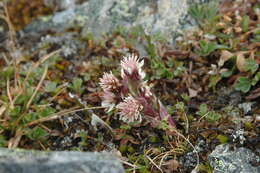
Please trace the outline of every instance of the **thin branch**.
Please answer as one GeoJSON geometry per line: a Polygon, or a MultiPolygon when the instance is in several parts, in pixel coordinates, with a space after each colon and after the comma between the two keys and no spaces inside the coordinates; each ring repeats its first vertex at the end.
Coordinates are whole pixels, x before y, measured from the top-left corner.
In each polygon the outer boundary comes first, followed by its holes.
{"type": "MultiPolygon", "coordinates": [[[[23,82],[23,86],[25,86],[26,83],[30,76],[31,72],[35,69],[45,61],[60,51],[61,49],[57,50],[53,52],[50,52],[52,53],[46,55],[41,59],[38,61],[29,69],[23,82]]],[[[23,88],[21,88],[19,93],[18,93],[14,99],[14,102],[23,92],[23,88]]]]}
{"type": "Polygon", "coordinates": [[[42,85],[43,82],[46,76],[48,71],[48,67],[45,67],[44,73],[43,74],[34,92],[27,104],[26,107],[27,110],[30,106],[32,102],[38,91],[42,85]]]}
{"type": "Polygon", "coordinates": [[[28,78],[29,79],[31,72],[44,62],[54,55],[60,52],[62,50],[60,49],[57,50],[52,52],[48,54],[43,57],[32,66],[29,70],[24,81],[24,83],[27,82],[28,78]]]}
{"type": "Polygon", "coordinates": [[[14,107],[14,102],[11,95],[10,90],[10,81],[8,77],[7,82],[7,93],[10,104],[11,109],[15,108],[14,107]]]}
{"type": "Polygon", "coordinates": [[[161,170],[159,171],[163,173],[162,169],[157,165],[156,165],[152,159],[147,155],[145,155],[146,158],[159,170],[161,170]]]}
{"type": "Polygon", "coordinates": [[[135,170],[138,169],[138,166],[132,164],[128,162],[121,159],[120,158],[120,162],[122,162],[122,163],[131,167],[132,167],[133,171],[133,173],[135,173],[135,170]]]}
{"type": "Polygon", "coordinates": [[[69,110],[62,111],[57,113],[55,113],[47,117],[42,118],[31,122],[26,125],[26,126],[30,126],[34,125],[48,121],[54,120],[66,115],[70,115],[69,114],[78,112],[86,110],[101,109],[105,108],[103,107],[88,107],[80,109],[76,109],[78,108],[77,106],[75,111],[75,108],[73,108],[74,110],[69,109],[69,110]]]}

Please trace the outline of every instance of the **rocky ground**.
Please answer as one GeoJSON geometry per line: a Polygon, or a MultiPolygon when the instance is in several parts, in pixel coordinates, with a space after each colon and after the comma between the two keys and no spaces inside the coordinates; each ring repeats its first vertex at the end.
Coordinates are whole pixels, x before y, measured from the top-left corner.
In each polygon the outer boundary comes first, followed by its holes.
{"type": "MultiPolygon", "coordinates": [[[[37,1],[21,0],[22,1],[10,0],[0,4],[0,146],[11,149],[19,148],[33,150],[52,151],[44,155],[40,152],[22,151],[20,157],[15,157],[13,150],[1,149],[0,154],[1,170],[28,172],[35,169],[40,172],[47,169],[64,172],[68,163],[78,168],[78,158],[86,166],[78,169],[87,172],[123,172],[120,161],[126,172],[163,172],[167,173],[176,172],[232,172],[256,173],[260,171],[260,140],[259,135],[260,107],[260,70],[259,34],[260,6],[257,0],[216,1],[140,0],[69,0],[55,1],[41,0],[37,1]],[[104,92],[100,83],[103,73],[111,71],[120,80],[120,60],[131,54],[135,54],[144,60],[143,70],[146,74],[145,78],[154,98],[160,101],[174,123],[174,126],[169,119],[142,114],[142,121],[129,123],[120,120],[120,111],[115,107],[108,112],[104,105],[104,92]],[[56,156],[56,151],[78,151],[70,158],[64,153],[64,160],[56,156]],[[89,157],[97,167],[103,164],[105,168],[98,170],[89,163],[89,157]],[[102,152],[100,157],[88,152],[102,152]],[[35,157],[28,164],[23,161],[35,157]],[[36,167],[44,160],[43,167],[36,167]]],[[[163,112],[159,107],[159,116],[163,112]]]]}

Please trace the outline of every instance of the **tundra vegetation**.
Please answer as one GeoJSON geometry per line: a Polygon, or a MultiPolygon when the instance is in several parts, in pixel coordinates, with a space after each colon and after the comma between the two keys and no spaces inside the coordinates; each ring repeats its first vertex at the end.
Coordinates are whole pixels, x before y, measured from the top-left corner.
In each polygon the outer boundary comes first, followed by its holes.
{"type": "Polygon", "coordinates": [[[77,59],[65,58],[61,53],[61,48],[52,43],[44,44],[41,49],[47,54],[39,54],[40,50],[29,51],[28,45],[36,44],[36,40],[28,38],[26,46],[20,41],[17,32],[37,16],[52,13],[53,9],[46,8],[40,1],[33,1],[33,6],[37,7],[38,11],[25,6],[27,0],[23,0],[17,4],[12,0],[7,3],[1,3],[0,12],[1,24],[8,34],[7,38],[8,46],[0,46],[0,147],[49,150],[108,151],[114,153],[123,163],[127,172],[189,172],[193,170],[210,173],[212,169],[207,160],[208,154],[219,144],[228,143],[249,148],[254,152],[259,147],[260,95],[260,52],[259,48],[260,34],[259,24],[260,18],[260,7],[256,0],[240,1],[225,1],[221,3],[212,3],[190,7],[190,14],[198,24],[198,28],[192,32],[188,31],[177,37],[174,45],[167,43],[164,38],[159,35],[147,35],[142,28],[138,27],[127,30],[120,28],[114,32],[103,36],[101,40],[95,40],[91,35],[79,39],[86,42],[87,47],[77,54],[85,54],[85,59],[77,59]],[[235,141],[232,137],[237,130],[243,130],[244,142],[235,141]],[[135,45],[142,45],[147,56],[142,57],[135,45]]]}

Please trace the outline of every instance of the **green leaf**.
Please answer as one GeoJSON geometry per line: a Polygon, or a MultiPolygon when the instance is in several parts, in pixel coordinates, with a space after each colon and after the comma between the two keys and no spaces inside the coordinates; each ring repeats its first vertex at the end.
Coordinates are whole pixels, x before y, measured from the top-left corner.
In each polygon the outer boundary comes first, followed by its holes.
{"type": "Polygon", "coordinates": [[[40,117],[39,114],[40,113],[35,112],[32,112],[25,114],[23,118],[23,122],[26,124],[38,119],[40,117]]]}
{"type": "Polygon", "coordinates": [[[202,56],[207,56],[214,51],[218,49],[228,49],[228,47],[224,45],[220,45],[213,42],[206,42],[205,40],[201,40],[199,41],[200,49],[198,53],[202,56]]]}
{"type": "Polygon", "coordinates": [[[7,142],[4,136],[0,135],[0,147],[6,147],[7,143],[7,142]]]}
{"type": "Polygon", "coordinates": [[[217,138],[221,144],[224,144],[228,142],[228,137],[223,135],[218,135],[217,138]]]}
{"type": "Polygon", "coordinates": [[[55,113],[55,109],[51,107],[47,107],[44,109],[40,112],[39,111],[40,117],[45,117],[55,113]]]}
{"type": "Polygon", "coordinates": [[[199,40],[200,47],[203,54],[207,55],[214,51],[215,49],[215,43],[211,42],[206,42],[205,40],[201,40],[200,42],[199,40]]]}
{"type": "Polygon", "coordinates": [[[243,16],[241,24],[241,27],[243,32],[247,32],[248,30],[248,28],[250,20],[249,16],[245,15],[246,16],[243,16]]]}
{"type": "Polygon", "coordinates": [[[212,111],[208,112],[208,113],[206,117],[208,122],[213,122],[211,123],[215,122],[221,118],[221,114],[215,112],[215,111],[212,111]]]}
{"type": "Polygon", "coordinates": [[[221,79],[221,76],[219,75],[214,75],[210,77],[209,89],[210,88],[216,89],[215,88],[217,84],[221,79]]]}
{"type": "Polygon", "coordinates": [[[37,140],[42,139],[42,138],[47,136],[48,134],[44,129],[39,127],[36,127],[32,129],[27,129],[25,133],[25,135],[31,139],[32,140],[37,140]]]}
{"type": "Polygon", "coordinates": [[[79,94],[82,94],[83,90],[82,86],[83,82],[84,81],[80,78],[74,78],[71,86],[70,87],[73,91],[79,94]]]}
{"type": "Polygon", "coordinates": [[[15,119],[18,118],[21,113],[21,109],[22,110],[20,106],[15,106],[14,109],[11,110],[9,114],[11,118],[15,119]]]}
{"type": "Polygon", "coordinates": [[[185,104],[182,102],[178,102],[175,104],[175,108],[179,110],[184,111],[185,109],[185,104]]]}
{"type": "Polygon", "coordinates": [[[233,74],[233,70],[229,70],[221,73],[221,77],[227,78],[231,76],[233,74]]]}
{"type": "MultiPolygon", "coordinates": [[[[34,91],[34,89],[32,87],[28,86],[25,91],[22,95],[18,96],[15,102],[15,104],[26,104],[29,100],[31,97],[34,91]]],[[[37,98],[33,99],[36,100],[36,99],[37,98]]]]}
{"type": "Polygon", "coordinates": [[[181,66],[177,66],[177,69],[176,67],[173,73],[174,76],[177,77],[181,76],[187,69],[182,65],[184,64],[179,65],[181,66]]]}
{"type": "Polygon", "coordinates": [[[260,81],[260,71],[259,73],[258,71],[252,80],[251,85],[254,86],[260,81]]]}
{"type": "Polygon", "coordinates": [[[249,78],[245,77],[240,77],[235,84],[235,89],[239,91],[241,91],[245,93],[246,93],[250,90],[251,86],[251,80],[249,78]]]}
{"type": "Polygon", "coordinates": [[[4,79],[11,78],[12,75],[13,77],[14,71],[14,67],[10,66],[6,68],[4,68],[4,69],[0,71],[0,78],[6,78],[4,79]]]}
{"type": "Polygon", "coordinates": [[[52,81],[47,81],[45,86],[44,89],[46,92],[55,92],[57,88],[57,83],[52,81]]]}
{"type": "Polygon", "coordinates": [[[208,112],[208,108],[206,104],[201,104],[199,108],[199,111],[195,113],[198,115],[203,116],[208,112]]]}
{"type": "Polygon", "coordinates": [[[52,56],[46,60],[43,64],[43,66],[54,66],[58,61],[62,59],[59,55],[54,55],[52,56]]]}
{"type": "Polygon", "coordinates": [[[180,96],[185,100],[183,101],[189,102],[191,98],[190,98],[188,94],[185,93],[180,96]]]}
{"type": "Polygon", "coordinates": [[[214,2],[210,2],[212,3],[198,4],[192,5],[189,9],[189,13],[196,21],[202,27],[205,22],[209,23],[215,20],[218,12],[218,4],[214,2]]]}
{"type": "Polygon", "coordinates": [[[246,71],[251,71],[252,74],[256,72],[257,71],[259,66],[255,60],[253,59],[247,59],[245,63],[245,67],[244,67],[246,71]]]}

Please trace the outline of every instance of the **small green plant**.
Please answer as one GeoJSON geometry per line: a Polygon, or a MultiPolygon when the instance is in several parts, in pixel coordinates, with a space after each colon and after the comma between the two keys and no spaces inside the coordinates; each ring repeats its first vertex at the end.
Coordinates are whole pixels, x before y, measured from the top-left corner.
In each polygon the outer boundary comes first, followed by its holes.
{"type": "Polygon", "coordinates": [[[211,123],[215,122],[221,118],[221,114],[218,113],[214,111],[209,110],[206,104],[201,104],[199,108],[199,111],[195,113],[200,116],[202,117],[200,118],[204,118],[204,117],[206,118],[208,122],[213,122],[211,123]]]}
{"type": "Polygon", "coordinates": [[[189,14],[194,18],[201,28],[204,28],[209,26],[207,25],[212,25],[218,18],[218,3],[214,2],[209,2],[211,3],[200,4],[196,4],[191,6],[189,10],[189,14]]]}
{"type": "Polygon", "coordinates": [[[45,91],[51,93],[55,93],[57,90],[57,82],[50,81],[46,81],[44,89],[45,91]]]}
{"type": "Polygon", "coordinates": [[[25,129],[25,133],[27,137],[28,137],[32,140],[36,140],[34,141],[38,140],[38,141],[49,135],[47,131],[46,133],[46,130],[42,129],[44,128],[38,127],[37,126],[31,129],[29,128],[27,129],[25,129]]]}
{"type": "Polygon", "coordinates": [[[248,31],[249,23],[250,19],[249,16],[245,15],[246,16],[243,16],[241,24],[241,27],[243,32],[247,32],[248,31]]]}
{"type": "Polygon", "coordinates": [[[259,82],[260,78],[260,72],[259,72],[253,77],[255,78],[251,79],[247,77],[239,77],[235,84],[235,89],[239,91],[243,91],[241,92],[246,93],[249,91],[250,91],[251,87],[256,85],[259,82]]]}
{"type": "Polygon", "coordinates": [[[246,77],[239,77],[236,82],[235,85],[235,89],[239,91],[243,91],[241,92],[246,93],[249,91],[250,91],[251,87],[256,85],[259,82],[260,78],[259,66],[256,62],[256,61],[252,59],[247,59],[244,66],[245,71],[249,73],[248,74],[246,77]]]}
{"type": "Polygon", "coordinates": [[[0,140],[1,145],[7,145],[10,147],[17,147],[22,136],[27,136],[30,140],[35,141],[41,140],[48,135],[48,132],[44,129],[40,127],[36,126],[32,128],[28,124],[33,121],[43,118],[51,114],[55,113],[55,109],[52,108],[47,99],[43,99],[48,92],[55,94],[57,88],[56,87],[57,83],[47,81],[45,84],[45,79],[48,74],[48,70],[52,69],[56,63],[59,58],[57,56],[53,56],[58,52],[56,51],[42,58],[38,61],[32,64],[19,64],[20,66],[13,64],[13,61],[5,66],[7,67],[0,70],[0,85],[4,88],[1,93],[0,100],[0,106],[2,109],[1,113],[2,120],[6,123],[2,123],[1,128],[2,129],[1,133],[7,133],[11,134],[4,139],[0,140]],[[26,66],[30,66],[29,71],[26,66]],[[3,142],[6,140],[7,142],[3,142]]]}
{"type": "Polygon", "coordinates": [[[81,94],[83,93],[84,89],[82,88],[83,80],[80,78],[74,78],[71,85],[68,87],[70,88],[75,92],[80,95],[81,94]]]}
{"type": "Polygon", "coordinates": [[[208,42],[204,40],[200,40],[199,43],[200,48],[197,53],[202,56],[207,56],[211,54],[213,52],[218,49],[228,49],[228,47],[224,45],[220,45],[213,42],[208,42]]]}

